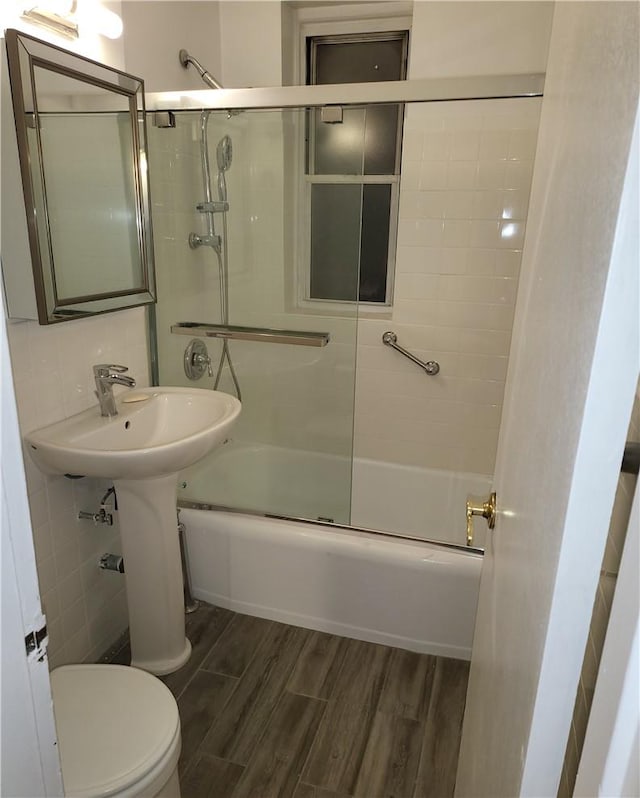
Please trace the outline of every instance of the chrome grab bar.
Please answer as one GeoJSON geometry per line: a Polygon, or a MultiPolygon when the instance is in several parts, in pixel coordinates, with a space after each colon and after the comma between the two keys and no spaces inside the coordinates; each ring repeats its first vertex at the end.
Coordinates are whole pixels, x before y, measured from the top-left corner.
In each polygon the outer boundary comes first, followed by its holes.
{"type": "Polygon", "coordinates": [[[397,336],[393,331],[388,331],[383,334],[382,339],[383,344],[391,347],[402,354],[424,370],[426,374],[432,376],[437,374],[440,370],[439,362],[432,360],[425,362],[421,360],[409,352],[397,343],[397,336]]]}

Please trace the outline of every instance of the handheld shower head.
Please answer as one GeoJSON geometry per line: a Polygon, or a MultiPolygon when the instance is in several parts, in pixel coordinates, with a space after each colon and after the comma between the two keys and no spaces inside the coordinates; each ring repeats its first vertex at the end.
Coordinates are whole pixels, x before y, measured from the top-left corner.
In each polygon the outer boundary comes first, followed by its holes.
{"type": "Polygon", "coordinates": [[[230,167],[232,160],[233,150],[231,136],[225,135],[219,140],[216,150],[216,155],[218,170],[217,182],[219,199],[225,203],[227,200],[227,190],[225,173],[230,167]]]}
{"type": "Polygon", "coordinates": [[[218,143],[216,151],[217,165],[220,172],[226,172],[230,167],[233,155],[233,149],[232,140],[229,135],[225,135],[218,143]]]}

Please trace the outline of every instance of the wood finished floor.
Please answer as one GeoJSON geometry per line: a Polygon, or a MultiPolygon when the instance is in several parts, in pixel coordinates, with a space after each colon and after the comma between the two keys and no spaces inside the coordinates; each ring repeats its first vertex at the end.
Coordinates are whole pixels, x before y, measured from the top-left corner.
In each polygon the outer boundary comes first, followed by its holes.
{"type": "MultiPolygon", "coordinates": [[[[182,748],[180,771],[182,798],[448,798],[453,794],[469,663],[344,638],[244,615],[204,604],[187,619],[187,633],[194,649],[190,660],[180,671],[162,678],[178,700],[182,726],[182,748]]],[[[128,662],[127,646],[112,661],[128,662]]]]}

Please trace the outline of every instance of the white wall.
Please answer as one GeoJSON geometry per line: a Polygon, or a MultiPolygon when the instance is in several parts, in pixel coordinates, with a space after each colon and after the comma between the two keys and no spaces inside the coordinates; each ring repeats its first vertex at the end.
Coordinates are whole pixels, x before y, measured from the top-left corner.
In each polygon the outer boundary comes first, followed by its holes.
{"type": "Polygon", "coordinates": [[[517,74],[545,72],[554,6],[553,2],[479,2],[475,0],[450,1],[416,0],[413,13],[413,36],[409,72],[409,77],[447,77],[472,75],[517,74]]]}
{"type": "MultiPolygon", "coordinates": [[[[40,590],[50,636],[49,656],[52,665],[94,659],[123,632],[127,624],[126,598],[123,579],[118,575],[100,571],[97,566],[98,557],[107,550],[119,551],[118,528],[95,528],[92,523],[76,520],[79,509],[95,512],[109,483],[87,479],[72,483],[63,477],[43,477],[25,453],[25,466],[40,590]]],[[[136,309],[48,326],[40,326],[35,322],[8,322],[8,335],[20,426],[23,433],[95,405],[91,367],[96,362],[126,363],[141,386],[149,382],[145,316],[143,308],[136,309]]],[[[122,40],[110,41],[85,30],[77,41],[71,42],[20,20],[15,3],[2,9],[2,22],[63,47],[119,68],[124,68],[124,46],[122,40]]],[[[31,270],[30,262],[17,267],[31,270]]]]}
{"type": "Polygon", "coordinates": [[[226,88],[282,85],[282,55],[280,46],[282,23],[280,0],[198,0],[183,2],[179,0],[125,0],[123,7],[125,54],[127,71],[144,79],[146,92],[202,89],[206,88],[194,67],[185,70],[179,63],[178,52],[184,48],[226,88]]]}
{"type": "Polygon", "coordinates": [[[282,55],[280,46],[282,21],[280,4],[279,0],[221,0],[220,5],[222,72],[222,82],[225,87],[233,88],[242,87],[260,87],[277,86],[282,84],[282,55]]]}
{"type": "Polygon", "coordinates": [[[178,58],[179,49],[185,49],[215,77],[221,81],[222,63],[220,41],[220,19],[218,2],[187,1],[149,2],[125,0],[122,7],[126,71],[145,80],[145,90],[149,92],[206,88],[194,67],[183,69],[178,58]]]}

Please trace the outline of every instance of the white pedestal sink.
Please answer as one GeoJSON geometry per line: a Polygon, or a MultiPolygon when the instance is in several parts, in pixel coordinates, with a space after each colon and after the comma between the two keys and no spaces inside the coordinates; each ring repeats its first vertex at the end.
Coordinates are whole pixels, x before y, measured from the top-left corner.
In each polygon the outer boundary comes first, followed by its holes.
{"type": "Polygon", "coordinates": [[[185,635],[182,574],[176,516],[177,480],[178,472],[200,460],[225,440],[241,409],[240,401],[221,392],[190,388],[156,387],[123,393],[117,403],[118,415],[105,418],[96,407],[26,435],[27,446],[34,461],[43,472],[113,479],[117,497],[127,589],[132,657],[132,665],[158,675],[170,673],[181,667],[190,658],[191,646],[185,635]]]}

